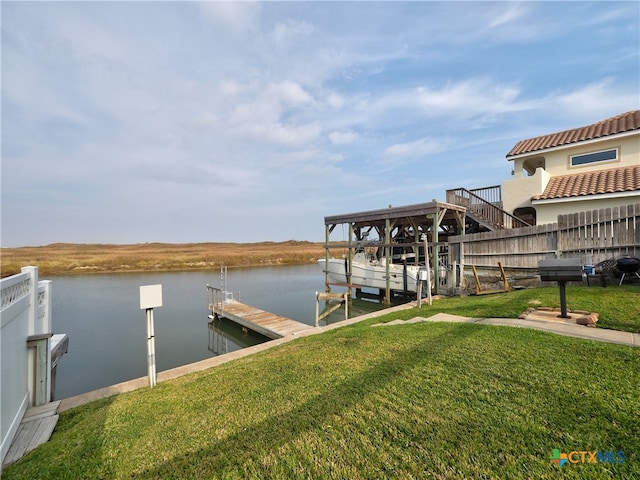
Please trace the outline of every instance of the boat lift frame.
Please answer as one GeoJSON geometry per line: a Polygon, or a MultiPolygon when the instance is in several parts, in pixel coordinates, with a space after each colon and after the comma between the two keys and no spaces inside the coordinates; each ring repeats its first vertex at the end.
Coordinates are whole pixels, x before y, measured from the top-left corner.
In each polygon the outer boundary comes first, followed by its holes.
{"type": "MultiPolygon", "coordinates": [[[[419,262],[419,248],[424,244],[423,235],[428,237],[432,252],[424,255],[430,255],[434,271],[433,282],[435,293],[438,293],[439,279],[438,247],[440,236],[445,240],[450,235],[465,234],[465,207],[433,200],[432,202],[412,205],[353,213],[329,216],[324,217],[325,229],[325,252],[326,266],[329,262],[331,249],[346,249],[345,257],[347,264],[347,282],[339,286],[346,286],[349,297],[351,299],[352,289],[361,287],[352,284],[350,276],[354,254],[357,249],[371,247],[384,248],[387,268],[384,304],[391,305],[390,271],[391,255],[392,247],[408,247],[413,249],[415,262],[419,262]],[[348,225],[348,238],[346,242],[332,242],[330,237],[337,225],[348,225]],[[379,241],[370,241],[366,238],[373,229],[378,235],[379,241]],[[406,239],[411,236],[413,241],[406,239]]],[[[329,282],[329,272],[325,270],[325,282],[326,292],[331,292],[331,285],[338,285],[329,282]]]]}

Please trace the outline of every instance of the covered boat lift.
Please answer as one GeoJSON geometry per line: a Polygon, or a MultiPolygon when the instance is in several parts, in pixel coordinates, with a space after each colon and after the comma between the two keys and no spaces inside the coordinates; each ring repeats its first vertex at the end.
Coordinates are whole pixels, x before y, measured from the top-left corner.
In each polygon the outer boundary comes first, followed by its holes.
{"type": "MultiPolygon", "coordinates": [[[[325,266],[329,263],[331,249],[346,249],[346,259],[348,263],[348,272],[352,271],[352,261],[356,250],[360,248],[373,247],[383,248],[387,266],[391,264],[391,252],[393,247],[413,248],[415,264],[419,262],[420,247],[424,245],[424,234],[431,246],[431,263],[434,267],[434,282],[436,293],[439,284],[438,259],[438,244],[451,235],[464,235],[466,207],[432,200],[432,202],[396,207],[345,214],[324,217],[325,229],[325,266]],[[348,225],[348,241],[332,242],[330,237],[338,225],[348,225]],[[373,232],[377,233],[378,240],[368,240],[369,235],[373,232]]],[[[328,269],[325,273],[326,292],[330,292],[331,285],[347,286],[350,295],[353,287],[360,289],[360,285],[353,285],[350,280],[343,284],[330,283],[328,269]]],[[[387,267],[386,288],[384,299],[385,304],[391,304],[391,292],[387,267]]]]}

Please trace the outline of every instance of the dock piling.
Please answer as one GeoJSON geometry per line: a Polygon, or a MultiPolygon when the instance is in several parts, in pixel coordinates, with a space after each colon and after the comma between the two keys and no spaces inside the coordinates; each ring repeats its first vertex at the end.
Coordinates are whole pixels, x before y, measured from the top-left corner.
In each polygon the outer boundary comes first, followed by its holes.
{"type": "Polygon", "coordinates": [[[316,307],[315,326],[319,327],[319,321],[332,313],[344,304],[345,310],[345,320],[348,320],[348,304],[349,294],[348,292],[340,293],[323,292],[321,293],[316,291],[316,307]],[[319,302],[323,300],[328,303],[334,301],[340,302],[319,314],[319,302]]]}

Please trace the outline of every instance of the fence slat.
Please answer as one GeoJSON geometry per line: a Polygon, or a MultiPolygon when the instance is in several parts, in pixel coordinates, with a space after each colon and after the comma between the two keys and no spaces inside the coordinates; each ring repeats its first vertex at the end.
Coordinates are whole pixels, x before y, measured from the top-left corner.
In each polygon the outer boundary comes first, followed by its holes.
{"type": "Polygon", "coordinates": [[[449,238],[449,243],[459,245],[454,251],[459,252],[464,251],[465,258],[451,258],[462,264],[480,266],[495,266],[499,260],[506,268],[537,268],[539,259],[552,258],[557,254],[569,257],[580,257],[584,263],[593,264],[624,255],[640,256],[640,204],[623,206],[589,211],[580,213],[559,215],[557,223],[490,232],[453,236],[449,238]]]}

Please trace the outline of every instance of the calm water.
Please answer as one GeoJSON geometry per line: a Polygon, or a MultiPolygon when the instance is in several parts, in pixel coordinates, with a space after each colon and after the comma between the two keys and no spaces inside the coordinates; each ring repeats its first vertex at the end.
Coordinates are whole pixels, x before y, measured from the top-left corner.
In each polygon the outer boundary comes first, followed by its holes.
{"type": "MultiPolygon", "coordinates": [[[[225,321],[209,326],[206,285],[221,287],[220,273],[216,271],[182,272],[94,275],[45,278],[53,280],[53,333],[66,333],[70,336],[69,351],[59,362],[56,385],[56,398],[60,399],[131,379],[147,375],[146,328],[145,311],[139,309],[139,285],[162,284],[164,306],[154,309],[156,348],[156,363],[158,372],[266,341],[265,337],[254,333],[244,334],[238,326],[230,322],[225,321]]],[[[315,320],[315,291],[324,291],[324,276],[317,265],[229,269],[227,277],[227,288],[245,303],[312,325],[315,320]]],[[[360,301],[353,313],[360,314],[380,308],[379,304],[360,301]]],[[[329,322],[341,320],[345,312],[340,310],[330,317],[329,322]]]]}

